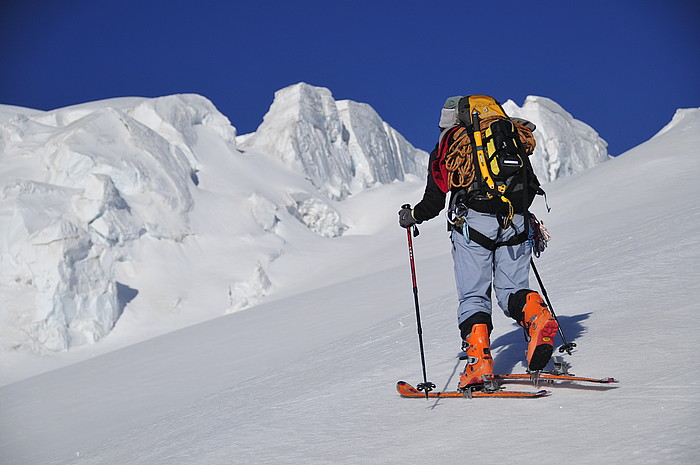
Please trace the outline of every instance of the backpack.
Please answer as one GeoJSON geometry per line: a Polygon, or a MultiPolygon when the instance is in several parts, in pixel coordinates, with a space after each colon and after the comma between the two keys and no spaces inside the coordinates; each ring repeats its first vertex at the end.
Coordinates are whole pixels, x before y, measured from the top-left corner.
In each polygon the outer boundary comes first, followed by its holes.
{"type": "Polygon", "coordinates": [[[534,125],[524,120],[510,119],[499,103],[491,97],[483,95],[473,95],[461,98],[458,102],[453,123],[442,131],[438,148],[438,154],[431,169],[434,179],[443,192],[453,191],[453,205],[456,200],[477,211],[496,214],[502,227],[508,227],[515,213],[524,213],[529,207],[536,194],[544,194],[528,157],[535,149],[534,125]]]}

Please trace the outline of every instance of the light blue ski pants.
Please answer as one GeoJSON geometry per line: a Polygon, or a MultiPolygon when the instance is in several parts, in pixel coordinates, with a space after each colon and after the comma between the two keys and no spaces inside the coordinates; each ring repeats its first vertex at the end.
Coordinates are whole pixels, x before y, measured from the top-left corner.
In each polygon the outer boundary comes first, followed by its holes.
{"type": "MultiPolygon", "coordinates": [[[[511,294],[521,289],[529,288],[529,276],[531,248],[526,242],[512,246],[500,246],[495,251],[491,251],[453,229],[451,236],[455,278],[459,302],[458,313],[459,325],[476,313],[481,312],[492,314],[492,288],[500,307],[508,318],[508,299],[511,294]]],[[[497,242],[506,241],[524,229],[524,216],[520,214],[515,215],[513,222],[518,232],[511,227],[504,230],[500,229],[495,215],[469,210],[466,219],[469,226],[497,242]]]]}

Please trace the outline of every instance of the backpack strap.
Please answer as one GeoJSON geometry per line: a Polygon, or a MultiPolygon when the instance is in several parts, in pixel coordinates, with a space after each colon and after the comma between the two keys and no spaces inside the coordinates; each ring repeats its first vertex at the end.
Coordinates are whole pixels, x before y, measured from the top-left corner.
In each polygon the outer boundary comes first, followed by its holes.
{"type": "Polygon", "coordinates": [[[436,156],[432,161],[430,167],[430,171],[438,187],[443,193],[447,193],[450,189],[449,178],[449,174],[446,165],[446,155],[448,150],[449,142],[454,134],[456,132],[460,130],[460,126],[452,126],[452,127],[444,129],[441,133],[439,141],[436,150],[436,156]]]}
{"type": "Polygon", "coordinates": [[[475,138],[474,124],[469,124],[465,126],[467,131],[471,146],[471,150],[473,159],[473,163],[476,171],[478,171],[479,175],[475,177],[475,180],[479,189],[483,192],[489,191],[489,187],[486,182],[482,174],[482,167],[480,166],[480,162],[478,154],[478,147],[475,138]]]}
{"type": "Polygon", "coordinates": [[[496,184],[488,169],[481,131],[479,114],[476,110],[472,112],[472,121],[470,127],[467,128],[471,137],[473,153],[475,158],[475,168],[482,175],[477,177],[480,183],[479,186],[486,194],[503,202],[502,206],[508,213],[498,213],[499,225],[503,228],[510,227],[514,213],[514,209],[511,201],[504,195],[505,185],[500,189],[496,184]]]}

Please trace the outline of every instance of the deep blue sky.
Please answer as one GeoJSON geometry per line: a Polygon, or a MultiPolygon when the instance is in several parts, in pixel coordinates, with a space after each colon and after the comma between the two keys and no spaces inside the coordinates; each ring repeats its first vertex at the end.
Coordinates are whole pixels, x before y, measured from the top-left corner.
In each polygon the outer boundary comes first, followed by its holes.
{"type": "Polygon", "coordinates": [[[335,98],[370,103],[382,117],[416,146],[430,151],[435,141],[438,112],[446,96],[483,92],[503,101],[511,98],[520,106],[528,94],[551,97],[577,118],[591,125],[609,144],[609,153],[617,155],[649,138],[671,119],[677,107],[700,107],[700,2],[688,0],[474,1],[356,0],[352,1],[180,0],[4,0],[0,9],[0,103],[47,110],[84,102],[120,96],[158,96],[176,93],[198,93],[208,97],[242,134],[256,130],[271,103],[276,90],[301,81],[330,88],[335,98]]]}

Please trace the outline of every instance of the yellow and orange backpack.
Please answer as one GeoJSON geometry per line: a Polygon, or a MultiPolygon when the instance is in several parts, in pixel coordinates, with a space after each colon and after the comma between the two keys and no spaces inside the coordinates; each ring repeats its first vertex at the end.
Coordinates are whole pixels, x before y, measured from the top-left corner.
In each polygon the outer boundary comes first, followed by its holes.
{"type": "Polygon", "coordinates": [[[438,147],[438,155],[431,169],[436,182],[443,192],[463,192],[469,207],[482,212],[498,214],[504,228],[509,225],[514,213],[522,213],[527,210],[536,194],[544,194],[528,158],[534,151],[535,141],[533,134],[534,125],[524,120],[510,119],[499,103],[493,97],[482,95],[469,95],[461,98],[457,105],[453,124],[443,129],[438,147]]]}

